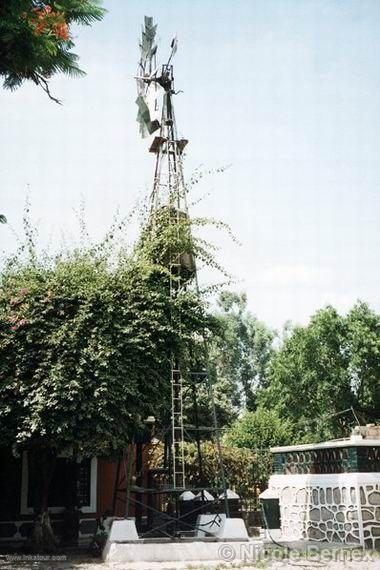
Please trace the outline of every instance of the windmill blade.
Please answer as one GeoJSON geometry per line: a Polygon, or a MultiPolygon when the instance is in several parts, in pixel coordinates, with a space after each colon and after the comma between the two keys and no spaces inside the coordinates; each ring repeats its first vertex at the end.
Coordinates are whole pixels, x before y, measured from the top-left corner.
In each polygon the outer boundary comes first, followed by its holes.
{"type": "Polygon", "coordinates": [[[138,107],[137,120],[139,124],[141,136],[145,138],[160,128],[159,116],[158,93],[160,88],[155,80],[155,76],[160,68],[156,66],[157,45],[155,42],[157,26],[153,22],[153,17],[145,16],[140,45],[141,55],[136,79],[138,96],[136,100],[138,107]]]}
{"type": "Polygon", "coordinates": [[[145,138],[153,133],[161,127],[160,123],[153,115],[152,117],[150,106],[147,101],[146,98],[139,94],[135,102],[138,106],[137,121],[140,127],[140,133],[143,139],[145,138]]]}
{"type": "Polygon", "coordinates": [[[178,38],[179,37],[175,36],[172,41],[171,44],[172,52],[171,56],[175,55],[176,52],[178,47],[178,38]]]}
{"type": "Polygon", "coordinates": [[[141,58],[140,62],[145,72],[146,72],[146,65],[148,62],[151,63],[153,57],[157,51],[157,46],[155,43],[155,39],[157,27],[158,26],[153,24],[153,18],[151,17],[145,16],[144,21],[144,27],[142,31],[142,39],[140,44],[141,54],[141,58]]]}
{"type": "Polygon", "coordinates": [[[171,52],[167,65],[169,65],[174,55],[176,54],[178,46],[178,38],[179,37],[175,36],[172,41],[171,44],[171,52]]]}

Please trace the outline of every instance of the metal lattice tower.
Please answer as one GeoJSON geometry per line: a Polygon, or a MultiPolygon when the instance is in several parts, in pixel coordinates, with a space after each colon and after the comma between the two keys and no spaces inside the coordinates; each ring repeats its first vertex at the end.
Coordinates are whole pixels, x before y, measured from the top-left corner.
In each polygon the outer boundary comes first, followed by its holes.
{"type": "MultiPolygon", "coordinates": [[[[176,37],[171,44],[171,53],[166,64],[157,67],[156,57],[157,47],[155,42],[156,28],[151,17],[145,17],[140,46],[141,53],[136,77],[137,89],[138,120],[142,137],[153,135],[149,151],[155,154],[155,169],[149,208],[149,219],[144,231],[142,239],[153,237],[151,255],[168,269],[168,292],[171,302],[171,324],[180,338],[182,330],[180,304],[175,302],[185,288],[193,287],[199,296],[196,267],[191,236],[183,171],[183,152],[188,141],[178,137],[173,105],[174,83],[172,60],[177,48],[176,37]],[[169,239],[160,241],[161,232],[169,229],[169,239]]],[[[113,513],[117,511],[118,494],[122,493],[126,518],[130,515],[130,504],[134,505],[138,532],[144,536],[178,536],[179,532],[189,532],[189,524],[185,522],[180,505],[182,492],[186,487],[186,477],[184,455],[184,439],[192,438],[190,431],[196,433],[199,468],[198,484],[192,486],[190,490],[202,493],[198,511],[202,510],[206,482],[202,469],[201,439],[199,421],[197,398],[197,385],[201,382],[206,382],[213,418],[213,428],[208,428],[215,438],[219,469],[218,477],[221,484],[216,486],[216,497],[223,491],[225,514],[229,516],[225,477],[212,380],[210,376],[207,342],[206,338],[198,337],[196,351],[191,344],[184,348],[185,358],[173,349],[170,354],[171,422],[163,432],[171,438],[165,438],[164,469],[151,470],[167,477],[169,467],[171,486],[165,484],[157,496],[154,481],[149,483],[150,471],[148,471],[148,488],[143,489],[142,463],[143,451],[140,435],[133,442],[118,461],[113,498],[113,513]],[[191,392],[195,425],[184,425],[184,384],[186,399],[191,392]],[[143,509],[147,508],[147,530],[142,532],[143,509]],[[138,475],[135,488],[132,484],[134,468],[138,475]]]]}
{"type": "MultiPolygon", "coordinates": [[[[152,195],[151,193],[150,214],[153,231],[159,215],[164,207],[169,212],[168,221],[179,232],[179,227],[183,216],[188,216],[182,162],[182,152],[187,141],[178,139],[172,100],[173,90],[173,69],[171,65],[164,65],[160,76],[157,80],[165,89],[162,112],[160,134],[154,139],[149,151],[156,153],[156,161],[152,195]]],[[[185,488],[186,482],[185,473],[184,450],[183,386],[183,381],[178,354],[171,354],[171,429],[172,451],[172,482],[174,488],[185,488]]],[[[169,251],[170,295],[173,307],[176,296],[180,294],[182,288],[185,284],[182,277],[183,261],[181,254],[177,252],[169,251]]],[[[181,326],[180,315],[172,315],[172,318],[179,330],[181,326]]]]}
{"type": "MultiPolygon", "coordinates": [[[[177,49],[177,38],[171,42],[171,52],[167,63],[157,67],[156,60],[157,47],[155,43],[156,28],[151,17],[146,16],[140,45],[141,55],[137,76],[138,96],[136,102],[139,109],[137,119],[140,125],[140,131],[143,137],[159,132],[154,138],[149,150],[156,155],[153,188],[150,199],[149,226],[151,231],[159,233],[162,216],[177,234],[179,244],[181,227],[189,220],[183,169],[183,152],[188,141],[178,137],[177,128],[173,105],[173,96],[175,95],[172,59],[177,49]]],[[[183,372],[179,355],[171,353],[171,360],[171,476],[173,489],[183,489],[186,485],[186,479],[184,455],[183,372]]],[[[196,266],[191,246],[188,251],[181,252],[176,248],[168,253],[167,257],[170,279],[170,292],[172,312],[172,322],[181,334],[181,316],[174,308],[176,298],[191,280],[197,285],[196,266]]],[[[221,476],[224,493],[226,488],[214,399],[210,390],[214,421],[214,430],[216,438],[221,476]]],[[[188,370],[191,377],[207,376],[211,388],[210,376],[203,371],[194,373],[188,370]]],[[[226,513],[229,506],[226,499],[226,513]]],[[[200,445],[198,439],[199,456],[200,458],[200,445]]]]}
{"type": "MultiPolygon", "coordinates": [[[[170,63],[176,49],[176,43],[172,42],[172,51],[168,63],[153,71],[156,65],[155,56],[156,52],[154,44],[155,28],[151,19],[146,18],[141,47],[142,56],[138,76],[138,97],[140,130],[143,135],[159,129],[159,136],[155,136],[149,150],[156,155],[153,188],[150,199],[150,231],[158,231],[160,216],[165,212],[167,221],[179,234],[181,221],[188,216],[182,161],[182,153],[188,141],[184,139],[178,139],[173,103],[174,88],[173,67],[170,63]],[[161,118],[156,118],[159,107],[158,98],[160,91],[162,95],[161,118]]],[[[173,488],[185,488],[186,483],[184,453],[183,383],[179,355],[171,354],[171,475],[173,488]]],[[[184,257],[179,251],[169,251],[168,266],[170,277],[170,295],[173,308],[175,299],[180,293],[186,282],[182,275],[184,257]]],[[[181,329],[180,314],[174,314],[172,309],[172,324],[181,329]]],[[[193,256],[188,253],[188,261],[193,256]]]]}

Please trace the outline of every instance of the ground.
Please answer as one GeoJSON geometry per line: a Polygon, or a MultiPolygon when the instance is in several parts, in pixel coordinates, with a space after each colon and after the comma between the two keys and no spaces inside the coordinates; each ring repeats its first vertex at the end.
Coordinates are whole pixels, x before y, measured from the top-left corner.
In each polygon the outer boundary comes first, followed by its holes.
{"type": "Polygon", "coordinates": [[[236,568],[240,570],[252,570],[256,569],[281,570],[288,568],[295,570],[323,568],[334,570],[380,570],[380,552],[364,551],[359,549],[351,550],[326,549],[308,552],[294,551],[287,554],[282,550],[272,551],[273,554],[259,560],[253,565],[248,559],[246,563],[194,563],[183,564],[175,563],[136,563],[132,564],[120,563],[103,563],[100,559],[89,558],[82,554],[74,553],[59,554],[54,557],[46,555],[38,555],[4,554],[0,555],[0,570],[148,570],[226,570],[236,568]]]}

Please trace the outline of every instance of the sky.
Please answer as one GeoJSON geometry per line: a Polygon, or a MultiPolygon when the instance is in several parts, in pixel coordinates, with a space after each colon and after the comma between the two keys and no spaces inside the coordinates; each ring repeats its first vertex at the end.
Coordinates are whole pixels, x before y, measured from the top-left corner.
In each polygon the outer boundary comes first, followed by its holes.
{"type": "MultiPolygon", "coordinates": [[[[149,141],[140,139],[136,122],[135,87],[139,38],[144,15],[152,15],[158,24],[159,56],[166,59],[172,37],[177,34],[179,43],[175,61],[175,89],[183,91],[174,98],[180,136],[189,139],[184,173],[189,179],[196,168],[208,171],[228,166],[224,173],[205,176],[193,189],[190,201],[203,197],[191,210],[192,214],[210,216],[228,223],[241,245],[211,229],[206,235],[220,247],[219,259],[236,280],[233,289],[247,292],[249,310],[271,327],[281,328],[286,321],[305,324],[316,310],[330,303],[344,314],[360,298],[380,311],[380,34],[380,1],[371,0],[105,0],[108,13],[100,24],[75,30],[76,50],[87,77],[75,79],[59,76],[51,80],[51,91],[64,102],[59,107],[34,85],[25,84],[15,92],[0,90],[0,212],[6,215],[10,224],[0,227],[0,251],[7,253],[13,251],[22,232],[22,215],[27,194],[30,198],[32,219],[38,225],[40,245],[54,247],[78,239],[79,228],[75,213],[84,201],[87,225],[94,240],[100,239],[108,229],[116,210],[127,215],[152,184],[154,156],[147,152],[149,141]]],[[[201,282],[220,279],[201,271],[201,282]]]]}

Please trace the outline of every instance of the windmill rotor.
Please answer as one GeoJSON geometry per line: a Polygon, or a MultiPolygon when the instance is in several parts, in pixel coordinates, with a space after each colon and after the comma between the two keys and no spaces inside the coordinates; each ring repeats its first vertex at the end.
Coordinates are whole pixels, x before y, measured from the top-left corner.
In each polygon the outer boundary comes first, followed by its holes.
{"type": "Polygon", "coordinates": [[[144,138],[152,134],[160,128],[159,113],[160,115],[159,100],[159,91],[160,87],[158,83],[155,79],[159,68],[156,64],[157,45],[155,41],[156,35],[157,25],[154,25],[152,17],[145,16],[141,40],[139,44],[140,50],[140,58],[136,77],[137,87],[137,96],[136,103],[138,107],[137,121],[139,123],[141,136],[144,138]]]}
{"type": "Polygon", "coordinates": [[[140,50],[140,58],[137,73],[135,77],[137,84],[137,96],[136,103],[138,106],[137,120],[140,126],[140,135],[145,138],[161,128],[161,123],[162,107],[167,103],[168,99],[165,95],[170,94],[174,94],[173,85],[173,72],[171,62],[177,50],[178,44],[177,35],[172,40],[170,46],[171,50],[167,63],[162,65],[157,64],[157,48],[156,37],[157,25],[154,24],[152,17],[145,16],[141,39],[139,44],[140,50]]]}

